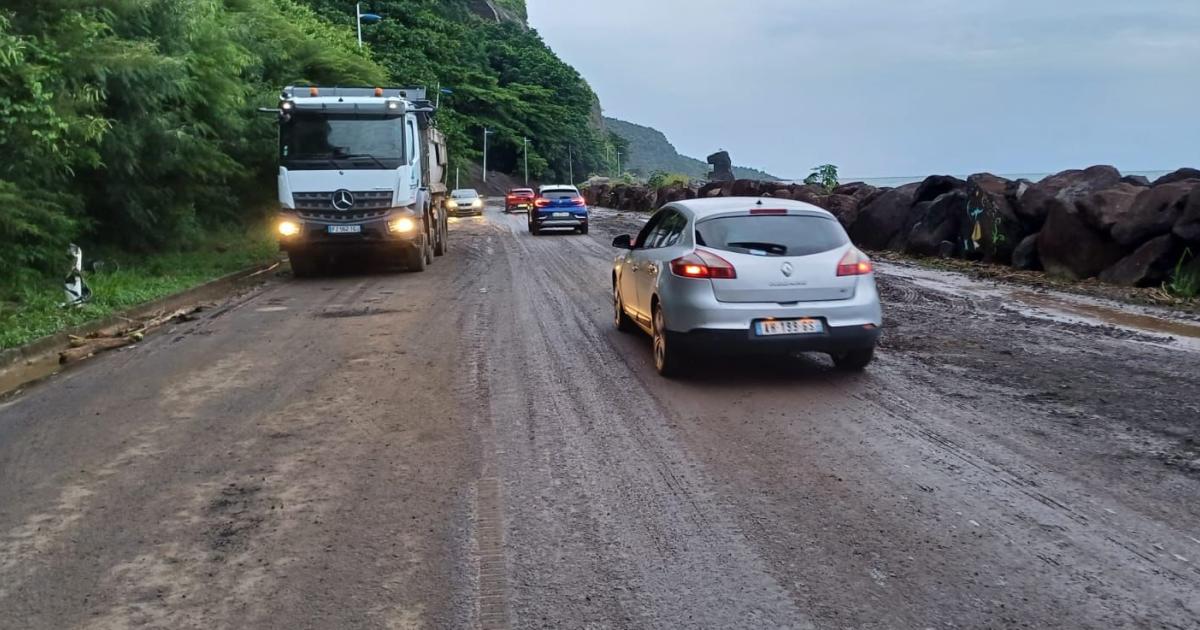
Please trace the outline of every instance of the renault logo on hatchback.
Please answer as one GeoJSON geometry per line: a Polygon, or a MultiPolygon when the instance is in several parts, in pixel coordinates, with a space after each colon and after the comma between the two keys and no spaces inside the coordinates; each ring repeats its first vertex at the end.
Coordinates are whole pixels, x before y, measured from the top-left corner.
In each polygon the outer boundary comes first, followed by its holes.
{"type": "Polygon", "coordinates": [[[784,262],[781,267],[781,271],[784,276],[790,278],[794,272],[794,268],[793,264],[789,262],[784,262]]]}
{"type": "Polygon", "coordinates": [[[354,195],[350,191],[343,189],[334,192],[331,197],[331,204],[336,210],[343,211],[347,211],[354,207],[355,201],[354,195]]]}

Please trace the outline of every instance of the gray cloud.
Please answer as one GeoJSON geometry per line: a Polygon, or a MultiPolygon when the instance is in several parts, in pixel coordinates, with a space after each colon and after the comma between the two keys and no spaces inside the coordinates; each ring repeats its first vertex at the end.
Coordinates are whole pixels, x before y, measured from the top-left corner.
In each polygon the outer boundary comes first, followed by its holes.
{"type": "Polygon", "coordinates": [[[723,146],[739,161],[786,176],[801,175],[814,163],[835,162],[849,175],[901,175],[934,172],[1041,172],[1107,161],[1127,170],[1168,168],[1200,162],[1200,5],[1196,0],[775,0],[719,1],[699,0],[529,0],[531,19],[548,43],[592,82],[609,114],[662,129],[684,152],[701,155],[723,146]]]}

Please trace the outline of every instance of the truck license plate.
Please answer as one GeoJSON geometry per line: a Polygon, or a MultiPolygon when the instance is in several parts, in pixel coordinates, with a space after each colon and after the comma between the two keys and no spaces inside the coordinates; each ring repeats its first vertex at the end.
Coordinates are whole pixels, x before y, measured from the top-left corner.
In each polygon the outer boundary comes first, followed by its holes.
{"type": "Polygon", "coordinates": [[[758,336],[795,335],[800,334],[816,334],[825,332],[821,320],[806,318],[804,319],[776,320],[760,321],[756,323],[756,332],[758,336]]]}
{"type": "Polygon", "coordinates": [[[330,225],[328,228],[328,234],[357,234],[362,232],[362,225],[330,225]]]}

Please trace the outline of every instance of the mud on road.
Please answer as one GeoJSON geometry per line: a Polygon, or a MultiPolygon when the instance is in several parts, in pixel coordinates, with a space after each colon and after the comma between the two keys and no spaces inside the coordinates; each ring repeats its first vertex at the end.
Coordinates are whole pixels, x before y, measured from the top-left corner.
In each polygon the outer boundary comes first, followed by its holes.
{"type": "Polygon", "coordinates": [[[1160,329],[1102,315],[1118,307],[896,265],[880,269],[887,332],[877,361],[865,375],[838,375],[823,356],[767,361],[711,361],[685,381],[663,381],[653,372],[647,339],[613,331],[607,281],[613,235],[637,229],[637,218],[601,211],[590,235],[528,235],[522,218],[490,211],[453,224],[453,252],[425,273],[354,272],[303,282],[281,278],[206,315],[51,379],[0,405],[0,617],[2,628],[1053,628],[1192,628],[1200,623],[1200,446],[1200,352],[1185,321],[1160,329]]]}

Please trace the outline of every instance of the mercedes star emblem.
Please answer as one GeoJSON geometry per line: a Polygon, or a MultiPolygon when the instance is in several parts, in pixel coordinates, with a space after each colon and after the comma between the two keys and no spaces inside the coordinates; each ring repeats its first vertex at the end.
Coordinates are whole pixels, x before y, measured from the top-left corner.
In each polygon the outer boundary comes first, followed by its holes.
{"type": "Polygon", "coordinates": [[[354,207],[355,199],[352,193],[348,190],[342,189],[334,192],[331,197],[332,206],[337,210],[342,211],[347,211],[354,207]]]}
{"type": "Polygon", "coordinates": [[[788,262],[782,263],[781,270],[782,274],[786,277],[791,277],[794,271],[793,263],[788,262]]]}

